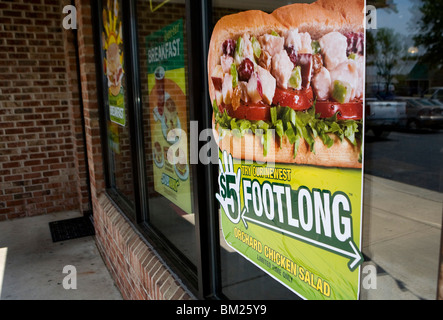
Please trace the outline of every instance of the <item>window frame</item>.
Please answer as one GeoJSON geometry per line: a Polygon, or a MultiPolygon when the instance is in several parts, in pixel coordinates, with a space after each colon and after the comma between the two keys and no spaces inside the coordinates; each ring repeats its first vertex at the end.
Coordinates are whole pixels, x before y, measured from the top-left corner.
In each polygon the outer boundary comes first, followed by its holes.
{"type": "MultiPolygon", "coordinates": [[[[135,202],[133,207],[116,189],[112,174],[111,152],[108,145],[108,136],[107,121],[109,114],[107,97],[105,87],[106,81],[102,66],[103,56],[101,33],[103,21],[101,11],[103,0],[91,0],[91,4],[97,83],[97,96],[99,109],[100,131],[106,194],[136,231],[140,233],[145,240],[150,243],[165,261],[198,299],[220,299],[221,277],[219,258],[218,208],[214,197],[197,197],[198,194],[215,194],[215,184],[218,165],[189,164],[194,176],[192,201],[194,208],[197,261],[194,263],[188,260],[170,241],[147,222],[149,218],[148,191],[146,171],[142,101],[140,76],[139,59],[139,44],[137,34],[137,0],[129,0],[121,7],[126,79],[128,123],[130,132],[131,156],[131,163],[133,171],[133,186],[135,202]]],[[[190,104],[190,121],[198,121],[199,130],[212,127],[209,96],[207,88],[207,75],[205,67],[201,62],[206,60],[210,34],[212,1],[195,1],[185,0],[188,58],[186,62],[188,66],[188,93],[190,104]],[[205,106],[202,113],[191,106],[205,106]]],[[[208,142],[198,141],[198,150],[208,142]]]]}
{"type": "MultiPolygon", "coordinates": [[[[217,190],[218,164],[204,165],[200,163],[190,165],[195,176],[192,199],[194,203],[197,261],[193,264],[182,254],[155,227],[147,223],[149,216],[148,193],[149,189],[147,185],[145,148],[143,136],[143,115],[140,77],[139,58],[139,44],[137,34],[137,0],[127,0],[122,8],[126,73],[128,121],[130,130],[131,160],[133,171],[133,186],[135,202],[133,207],[113,186],[111,152],[108,145],[107,122],[108,117],[107,98],[105,90],[105,78],[102,65],[103,57],[101,34],[102,23],[101,6],[103,0],[91,0],[93,32],[95,48],[98,108],[100,123],[100,132],[106,193],[134,229],[148,242],[154,247],[173,272],[177,274],[196,297],[200,299],[228,299],[222,292],[218,205],[214,196],[217,190]],[[208,196],[197,197],[201,194],[208,196]]],[[[188,90],[190,109],[190,121],[198,121],[199,131],[212,128],[211,102],[209,97],[208,78],[205,62],[208,56],[209,42],[213,27],[212,14],[213,5],[211,0],[186,0],[186,21],[188,53],[188,90]],[[207,106],[198,109],[191,106],[207,106]]],[[[198,141],[198,150],[208,142],[198,141]]]]}
{"type": "MultiPolygon", "coordinates": [[[[97,19],[92,19],[93,24],[94,53],[96,65],[97,93],[97,97],[99,109],[100,136],[103,159],[103,168],[106,192],[113,202],[119,207],[122,212],[125,212],[125,217],[134,222],[138,221],[137,212],[137,205],[138,201],[136,184],[134,178],[133,180],[134,204],[122,194],[118,190],[115,186],[115,180],[112,174],[114,169],[112,163],[112,154],[108,142],[108,131],[107,124],[109,117],[109,103],[106,89],[106,77],[103,71],[103,62],[104,56],[102,48],[103,44],[101,34],[103,26],[103,20],[101,12],[103,5],[103,0],[91,1],[91,14],[97,19]]],[[[133,123],[134,115],[131,107],[131,101],[132,81],[126,72],[127,105],[128,119],[131,149],[131,165],[133,178],[136,174],[134,163],[134,127],[133,123]]],[[[122,23],[123,27],[124,51],[125,65],[128,61],[127,55],[128,49],[128,45],[125,23],[122,23]]],[[[125,20],[125,11],[122,6],[122,20],[125,20]]]]}
{"type": "MultiPolygon", "coordinates": [[[[188,59],[190,63],[189,70],[190,105],[201,106],[207,106],[201,108],[200,112],[196,112],[196,108],[191,108],[191,121],[197,121],[199,125],[199,130],[212,129],[212,111],[208,85],[207,65],[201,61],[207,61],[210,37],[212,33],[212,0],[187,1],[193,4],[187,6],[187,26],[190,31],[188,35],[188,48],[191,52],[188,59]]],[[[198,202],[198,212],[203,214],[196,214],[196,224],[200,254],[199,275],[199,285],[201,296],[207,299],[227,299],[221,293],[220,249],[218,207],[215,196],[195,197],[198,202]]],[[[193,164],[197,177],[197,184],[194,184],[194,194],[204,194],[215,195],[217,187],[216,183],[218,174],[218,163],[205,165],[200,162],[193,164]]],[[[198,141],[198,151],[208,141],[198,141]]]]}

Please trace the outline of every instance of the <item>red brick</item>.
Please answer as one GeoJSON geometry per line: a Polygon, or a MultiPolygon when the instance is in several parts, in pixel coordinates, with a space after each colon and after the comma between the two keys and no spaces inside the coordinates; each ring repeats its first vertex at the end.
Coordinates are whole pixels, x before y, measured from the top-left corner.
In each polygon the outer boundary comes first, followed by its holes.
{"type": "MultiPolygon", "coordinates": [[[[10,202],[9,206],[15,203],[18,207],[5,208],[0,214],[2,220],[2,214],[14,215],[41,214],[71,207],[78,200],[78,207],[83,206],[85,192],[87,168],[84,159],[84,150],[81,123],[70,119],[80,119],[78,85],[74,38],[73,33],[63,29],[61,25],[61,12],[63,3],[71,1],[45,0],[29,0],[5,1],[1,0],[0,5],[0,22],[2,26],[0,33],[0,85],[3,89],[0,98],[4,107],[0,111],[0,122],[4,123],[0,131],[4,143],[0,143],[0,154],[11,157],[0,163],[1,181],[24,184],[31,183],[31,190],[41,190],[49,180],[57,182],[59,190],[63,190],[66,206],[54,201],[52,207],[37,209],[33,206],[26,208],[15,202],[10,202]]],[[[84,28],[90,34],[91,25],[89,24],[84,28]]],[[[94,45],[90,43],[86,51],[90,52],[94,45]]],[[[91,81],[90,89],[95,88],[91,81]]],[[[14,192],[9,187],[7,192],[14,192]]]]}

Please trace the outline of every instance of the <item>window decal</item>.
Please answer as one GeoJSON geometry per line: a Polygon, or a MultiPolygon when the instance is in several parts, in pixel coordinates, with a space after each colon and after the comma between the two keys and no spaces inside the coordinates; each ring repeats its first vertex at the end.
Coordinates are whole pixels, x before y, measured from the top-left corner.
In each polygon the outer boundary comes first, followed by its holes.
{"type": "Polygon", "coordinates": [[[149,89],[150,117],[154,170],[154,186],[156,191],[164,196],[187,213],[192,213],[191,189],[187,134],[188,130],[188,121],[187,109],[184,47],[183,20],[180,19],[146,37],[148,68],[148,85],[149,89]]]}
{"type": "Polygon", "coordinates": [[[126,122],[125,107],[125,97],[123,84],[122,84],[125,72],[124,69],[123,45],[122,30],[122,24],[119,10],[118,1],[114,0],[111,7],[111,1],[107,0],[107,8],[103,8],[103,30],[102,34],[103,50],[105,51],[104,66],[104,71],[107,79],[110,120],[118,125],[125,126],[126,122]]]}
{"type": "Polygon", "coordinates": [[[364,69],[364,0],[332,1],[325,0],[309,4],[295,4],[282,7],[269,14],[259,11],[247,11],[223,17],[215,26],[210,43],[208,62],[209,89],[214,111],[213,132],[219,147],[219,192],[215,195],[220,204],[222,232],[227,244],[243,256],[304,299],[359,299],[360,266],[363,261],[361,246],[363,161],[364,69]]]}

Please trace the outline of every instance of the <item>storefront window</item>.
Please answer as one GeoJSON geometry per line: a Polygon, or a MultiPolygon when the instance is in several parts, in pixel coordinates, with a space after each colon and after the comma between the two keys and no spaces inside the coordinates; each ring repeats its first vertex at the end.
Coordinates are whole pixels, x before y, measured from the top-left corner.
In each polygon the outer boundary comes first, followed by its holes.
{"type": "MultiPolygon", "coordinates": [[[[235,300],[240,299],[269,299],[282,300],[299,299],[293,292],[277,281],[242,255],[237,252],[226,242],[225,235],[221,231],[220,244],[221,282],[222,292],[227,298],[235,300]]],[[[265,5],[257,3],[253,1],[240,1],[213,1],[213,10],[212,12],[214,25],[224,16],[248,10],[259,10],[270,13],[276,9],[287,4],[287,1],[274,1],[270,2],[265,5]]]]}
{"type": "Polygon", "coordinates": [[[177,252],[194,265],[197,261],[193,199],[193,175],[189,161],[189,139],[190,111],[188,87],[188,71],[187,38],[185,1],[175,1],[171,3],[139,0],[137,4],[137,31],[140,65],[140,78],[144,124],[144,135],[149,213],[146,218],[146,223],[160,234],[177,249],[177,252]]]}
{"type": "MultiPolygon", "coordinates": [[[[231,38],[217,50],[220,65],[212,66],[210,42],[213,28],[222,17],[252,9],[270,13],[291,3],[311,3],[315,1],[246,1],[214,0],[210,2],[133,0],[124,15],[129,21],[122,21],[121,1],[104,1],[99,4],[103,63],[105,119],[110,193],[115,192],[131,206],[135,225],[172,264],[175,271],[191,274],[190,285],[199,298],[292,300],[305,298],[382,299],[435,299],[438,279],[442,215],[443,172],[441,168],[442,125],[443,61],[434,48],[442,44],[439,28],[442,7],[429,0],[366,1],[367,7],[355,21],[367,23],[366,30],[336,32],[329,43],[314,31],[292,30],[290,41],[299,41],[298,53],[289,43],[287,29],[260,31],[265,40],[246,35],[251,51],[243,53],[242,37],[231,38]],[[220,152],[215,162],[191,164],[191,126],[196,124],[214,133],[220,152]],[[269,168],[259,163],[241,163],[245,148],[259,145],[263,158],[269,153],[269,128],[275,130],[274,152],[285,143],[290,144],[291,152],[278,166],[269,168]],[[268,73],[281,69],[279,63],[293,66],[290,73],[272,74],[280,82],[283,77],[293,90],[302,92],[291,107],[281,105],[289,102],[280,86],[280,98],[272,99],[263,107],[272,83],[268,73]],[[243,137],[243,131],[250,130],[260,138],[238,148],[229,146],[234,159],[224,156],[220,142],[226,138],[225,126],[243,137]],[[319,154],[339,142],[347,141],[346,158],[342,151],[336,159],[300,160],[300,153],[310,151],[320,139],[319,154]],[[339,41],[345,44],[342,61],[335,66],[326,49],[339,41]],[[233,197],[228,182],[235,185],[234,164],[245,178],[233,197]],[[277,37],[285,57],[269,58],[273,37],[277,37]],[[238,102],[256,98],[252,113],[238,102]],[[123,30],[129,30],[131,41],[123,46],[123,30]],[[125,61],[134,65],[127,79],[125,61]],[[309,99],[311,83],[317,99],[309,99]],[[125,48],[131,49],[131,59],[125,59],[125,48]],[[321,82],[329,82],[321,97],[321,82]],[[352,80],[339,78],[352,71],[352,80]],[[228,235],[224,226],[236,224],[228,235]],[[244,211],[235,206],[241,197],[244,211]],[[244,63],[246,53],[255,63],[244,63]],[[343,63],[347,69],[336,70],[343,63]],[[134,164],[141,168],[134,174],[134,164]],[[321,248],[321,254],[310,252],[321,248]],[[299,149],[303,142],[306,150],[299,149]]],[[[336,1],[339,8],[332,15],[337,20],[345,19],[347,7],[336,1]]],[[[280,9],[280,19],[286,15],[280,9]]]]}
{"type": "Polygon", "coordinates": [[[122,1],[114,0],[103,0],[100,9],[101,32],[103,83],[103,98],[105,106],[104,111],[106,118],[107,143],[107,148],[109,155],[108,167],[109,177],[109,184],[112,190],[117,193],[119,198],[132,208],[134,207],[134,185],[133,168],[131,154],[131,142],[129,114],[127,77],[126,72],[123,28],[122,1]]]}
{"type": "MultiPolygon", "coordinates": [[[[366,90],[366,141],[364,157],[364,182],[362,236],[362,253],[364,260],[361,266],[359,299],[435,299],[437,290],[443,201],[442,190],[441,147],[443,143],[441,115],[443,106],[439,96],[443,79],[442,60],[432,50],[441,39],[439,30],[427,37],[426,32],[438,29],[439,17],[442,13],[440,7],[431,1],[367,1],[376,11],[366,11],[366,17],[372,16],[367,27],[366,90]]],[[[225,240],[226,235],[221,234],[220,243],[222,293],[231,299],[297,299],[298,296],[257,267],[258,263],[253,263],[238,253],[225,240]]],[[[288,3],[273,2],[267,7],[260,7],[254,2],[233,3],[224,1],[213,1],[213,24],[224,16],[249,9],[256,9],[269,12],[288,3]]]]}
{"type": "Polygon", "coordinates": [[[443,105],[437,94],[433,95],[443,83],[443,74],[441,54],[436,54],[434,50],[442,40],[439,20],[443,14],[441,3],[426,0],[418,1],[368,1],[377,8],[376,28],[367,29],[367,62],[366,73],[367,103],[365,166],[364,249],[369,264],[377,268],[377,289],[362,290],[362,299],[435,299],[437,291],[443,198],[443,186],[441,161],[442,157],[443,134],[441,123],[443,105]]]}

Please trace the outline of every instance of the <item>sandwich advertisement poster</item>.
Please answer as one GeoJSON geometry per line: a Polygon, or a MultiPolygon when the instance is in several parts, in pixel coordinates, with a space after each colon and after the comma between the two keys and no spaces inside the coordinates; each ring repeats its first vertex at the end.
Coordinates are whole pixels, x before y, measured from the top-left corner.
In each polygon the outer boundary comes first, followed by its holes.
{"type": "Polygon", "coordinates": [[[108,81],[108,96],[110,120],[115,123],[121,126],[126,126],[125,97],[123,82],[124,75],[123,56],[123,51],[122,24],[120,15],[119,4],[118,0],[108,0],[103,9],[103,24],[102,41],[105,52],[104,65],[104,71],[108,81]]]}
{"type": "Polygon", "coordinates": [[[219,167],[217,199],[220,205],[222,233],[227,244],[252,263],[304,299],[359,299],[360,266],[364,258],[361,252],[363,161],[364,51],[364,0],[343,1],[319,0],[311,4],[292,4],[277,9],[270,14],[254,10],[225,16],[217,22],[211,38],[208,60],[209,87],[213,110],[213,133],[219,147],[219,167]]]}
{"type": "Polygon", "coordinates": [[[154,183],[154,189],[175,204],[187,213],[192,213],[191,190],[191,185],[189,177],[189,162],[187,132],[188,121],[186,91],[185,66],[183,36],[183,19],[177,21],[161,29],[146,37],[148,69],[148,80],[150,111],[151,140],[153,153],[154,183]]]}

